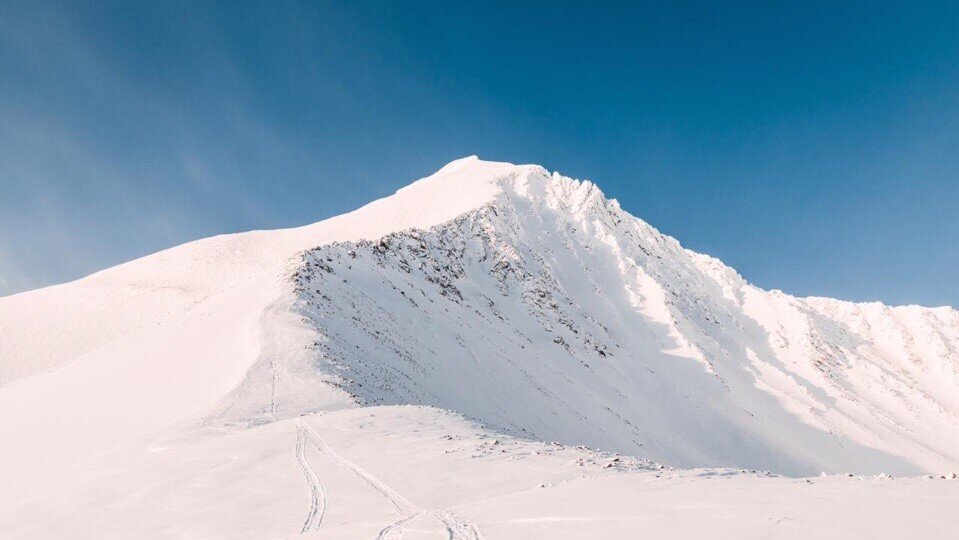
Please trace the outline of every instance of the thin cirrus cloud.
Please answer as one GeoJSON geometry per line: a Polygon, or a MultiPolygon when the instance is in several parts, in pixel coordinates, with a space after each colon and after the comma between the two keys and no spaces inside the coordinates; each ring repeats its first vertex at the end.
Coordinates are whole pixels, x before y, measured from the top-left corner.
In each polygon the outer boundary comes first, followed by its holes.
{"type": "Polygon", "coordinates": [[[284,150],[288,145],[242,113],[241,107],[231,103],[232,95],[225,95],[213,106],[225,109],[222,119],[209,112],[199,114],[176,96],[164,95],[112,68],[87,37],[60,12],[39,9],[0,18],[0,58],[8,74],[0,84],[0,177],[5,196],[0,197],[1,295],[66,280],[202,235],[228,231],[245,224],[266,222],[272,217],[251,201],[246,174],[229,164],[232,156],[222,150],[240,139],[261,153],[289,162],[284,150]],[[217,145],[218,135],[233,134],[233,139],[217,145]],[[231,184],[227,172],[237,175],[231,184]]]}

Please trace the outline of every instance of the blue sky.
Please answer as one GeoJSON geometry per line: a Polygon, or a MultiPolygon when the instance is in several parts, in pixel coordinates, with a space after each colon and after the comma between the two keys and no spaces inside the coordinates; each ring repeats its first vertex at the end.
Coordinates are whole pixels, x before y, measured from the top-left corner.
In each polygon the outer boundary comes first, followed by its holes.
{"type": "Polygon", "coordinates": [[[932,305],[959,305],[959,3],[726,2],[588,3],[575,8],[560,2],[513,3],[363,2],[81,2],[52,4],[10,1],[0,4],[0,295],[63,281],[186,241],[223,232],[301,225],[353,209],[467,154],[511,162],[539,163],[570,176],[592,179],[625,207],[691,248],[718,256],[758,285],[797,294],[932,305]]]}

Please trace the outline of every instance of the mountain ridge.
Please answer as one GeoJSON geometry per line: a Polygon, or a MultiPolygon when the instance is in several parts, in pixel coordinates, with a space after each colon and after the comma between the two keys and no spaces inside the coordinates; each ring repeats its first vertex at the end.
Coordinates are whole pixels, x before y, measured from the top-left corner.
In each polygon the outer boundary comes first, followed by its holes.
{"type": "Polygon", "coordinates": [[[640,530],[663,537],[846,537],[850,530],[888,539],[913,534],[947,538],[959,489],[953,471],[959,468],[959,316],[953,309],[885,306],[792,296],[755,287],[718,259],[693,252],[621,208],[591,182],[574,180],[538,167],[484,162],[471,156],[350,213],[299,228],[225,235],[192,242],[62,285],[0,298],[0,442],[0,477],[12,489],[0,490],[0,535],[21,538],[286,538],[290,537],[385,538],[432,534],[458,539],[628,537],[640,530]]]}
{"type": "MultiPolygon", "coordinates": [[[[880,398],[859,396],[844,403],[845,409],[830,400],[840,399],[850,384],[860,384],[856,391],[872,392],[883,384],[893,384],[886,380],[841,379],[846,370],[861,369],[865,371],[880,369],[882,379],[893,373],[883,363],[886,359],[872,350],[861,353],[848,349],[843,342],[836,344],[832,342],[848,334],[844,321],[829,318],[827,311],[841,309],[875,311],[875,306],[824,302],[812,303],[783,294],[768,293],[749,284],[736,272],[715,259],[705,257],[685,249],[673,238],[663,235],[648,224],[624,212],[615,201],[607,200],[593,183],[572,180],[556,174],[551,175],[541,168],[531,167],[504,181],[506,187],[497,200],[456,219],[452,223],[484,219],[476,215],[488,212],[487,218],[522,216],[532,219],[533,223],[522,225],[497,223],[490,225],[487,221],[486,228],[494,237],[508,229],[513,236],[527,234],[541,226],[546,231],[551,215],[561,221],[566,217],[580,229],[594,228],[593,236],[587,236],[585,242],[608,243],[616,247],[630,237],[638,239],[633,255],[614,257],[598,266],[618,266],[621,271],[631,266],[640,271],[638,289],[629,292],[646,305],[646,318],[633,321],[633,330],[651,322],[666,326],[666,333],[661,335],[654,332],[646,341],[672,340],[671,345],[662,347],[675,357],[690,359],[703,365],[706,371],[716,376],[717,358],[726,355],[726,371],[738,363],[757,363],[751,369],[766,370],[765,373],[751,373],[738,382],[741,392],[745,392],[752,377],[760,384],[768,385],[767,391],[771,392],[795,414],[803,407],[815,407],[818,412],[812,415],[805,415],[801,424],[810,423],[839,438],[839,448],[852,446],[855,439],[868,447],[889,448],[882,442],[895,436],[883,424],[887,421],[900,424],[905,421],[898,410],[901,403],[887,405],[880,398]],[[748,304],[753,311],[770,308],[793,311],[814,310],[814,322],[796,321],[792,312],[783,320],[773,317],[763,329],[748,314],[735,319],[729,313],[744,308],[748,304]],[[700,328],[704,325],[720,325],[723,335],[737,327],[744,328],[750,324],[756,327],[748,345],[723,346],[707,343],[718,339],[708,332],[703,333],[700,328]],[[762,349],[772,347],[765,341],[765,331],[775,340],[795,342],[792,346],[782,345],[786,349],[784,358],[801,367],[786,366],[778,355],[769,351],[761,362],[762,349]],[[688,273],[685,279],[668,285],[668,291],[660,287],[664,275],[670,273],[688,273]],[[770,324],[780,324],[784,321],[802,327],[792,332],[779,332],[770,324]],[[670,294],[674,297],[682,297],[686,303],[682,308],[675,308],[668,298],[670,294]],[[863,431],[862,423],[871,416],[883,419],[863,431]],[[703,309],[704,319],[693,321],[687,313],[703,309]],[[619,231],[620,236],[607,232],[628,221],[631,227],[619,231]],[[669,262],[683,256],[688,257],[688,261],[678,265],[669,262]],[[705,278],[715,281],[712,285],[699,283],[705,278]],[[523,208],[504,209],[503,205],[519,205],[523,208]],[[663,260],[668,262],[656,272],[655,267],[663,260]],[[844,442],[838,434],[843,434],[853,438],[844,442]],[[786,378],[786,383],[769,381],[777,378],[786,378]],[[713,303],[704,308],[703,299],[713,303]],[[819,417],[833,415],[825,421],[819,417]],[[646,257],[643,261],[634,260],[637,257],[646,257]],[[540,210],[530,210],[538,204],[540,210]],[[805,334],[810,332],[807,340],[805,334]]],[[[736,451],[731,451],[724,461],[698,461],[692,458],[680,459],[668,452],[648,456],[665,463],[687,466],[695,464],[732,464],[797,472],[813,473],[819,470],[835,470],[835,465],[829,466],[844,450],[834,448],[828,451],[818,450],[829,458],[811,459],[808,455],[789,466],[767,456],[771,461],[735,461],[736,451]]],[[[935,367],[953,377],[953,386],[934,397],[924,394],[918,402],[907,402],[906,406],[926,410],[935,410],[945,403],[951,412],[935,423],[947,431],[956,409],[954,399],[955,372],[955,361],[951,364],[935,367]]],[[[554,426],[555,432],[549,429],[534,436],[540,438],[554,438],[594,446],[604,447],[627,453],[643,453],[646,447],[625,445],[602,436],[598,439],[575,437],[576,428],[554,426]]],[[[421,238],[430,235],[430,231],[395,233],[376,242],[367,242],[361,247],[372,255],[389,252],[387,244],[394,241],[407,243],[406,249],[417,243],[430,245],[421,238]]],[[[446,291],[455,291],[458,283],[470,285],[480,282],[483,278],[482,273],[461,272],[450,275],[435,274],[425,276],[427,283],[445,283],[439,294],[447,298],[446,291]]],[[[559,289],[564,289],[554,275],[562,270],[540,264],[535,271],[526,272],[525,276],[546,275],[547,284],[535,291],[544,298],[551,297],[559,289]]],[[[532,258],[553,256],[561,248],[551,244],[519,245],[514,241],[506,242],[509,254],[528,252],[532,258]]],[[[496,415],[474,404],[471,410],[469,406],[439,399],[426,400],[426,404],[451,408],[488,422],[496,415]]],[[[954,312],[942,311],[951,336],[941,336],[940,343],[954,360],[956,348],[955,333],[957,318],[954,312]]],[[[925,466],[942,467],[956,457],[945,457],[952,446],[951,439],[939,443],[939,450],[929,452],[925,466]]],[[[864,465],[870,461],[862,456],[851,457],[841,468],[849,470],[873,470],[877,467],[890,471],[896,468],[881,458],[877,458],[882,465],[864,465]]],[[[433,246],[427,266],[440,264],[444,267],[466,264],[457,259],[444,259],[442,264],[435,261],[435,254],[452,248],[433,246]]],[[[895,380],[896,392],[909,392],[912,387],[921,385],[917,378],[904,375],[901,380],[895,380]]],[[[491,422],[501,427],[513,422],[512,417],[522,415],[523,407],[517,407],[499,415],[499,420],[491,422]]],[[[320,279],[331,269],[330,264],[314,258],[314,271],[305,275],[320,279]]],[[[367,297],[384,297],[389,291],[377,289],[375,283],[368,283],[357,293],[367,297]]],[[[384,357],[377,369],[387,372],[404,363],[401,355],[390,358],[384,357]]],[[[678,447],[694,447],[694,435],[692,431],[681,438],[672,452],[679,452],[678,447]]],[[[434,341],[431,346],[404,353],[407,361],[416,354],[430,356],[425,352],[442,344],[434,341]]],[[[406,403],[410,398],[387,397],[366,395],[369,400],[385,399],[384,403],[406,403]]],[[[552,335],[553,343],[560,341],[569,353],[568,343],[577,335],[552,335]]],[[[309,317],[331,326],[329,313],[311,313],[309,317]]],[[[346,343],[352,346],[361,338],[352,335],[348,338],[330,339],[333,343],[346,343]]],[[[923,447],[923,443],[908,438],[899,442],[906,447],[923,447]]],[[[457,383],[471,386],[483,376],[475,373],[476,379],[466,377],[457,383]]],[[[882,307],[878,316],[888,312],[898,313],[918,310],[888,308],[882,307]]],[[[609,298],[622,293],[615,287],[608,287],[602,296],[609,298]]],[[[375,264],[371,261],[361,264],[357,263],[357,268],[371,268],[383,265],[379,259],[375,264]]],[[[377,307],[382,312],[395,313],[403,308],[399,306],[377,307]]],[[[485,357],[475,351],[482,349],[481,344],[475,342],[470,348],[470,355],[485,357]]],[[[466,330],[448,329],[442,335],[465,335],[466,330]]],[[[671,426],[653,440],[665,439],[676,426],[671,426]]],[[[588,282],[592,279],[585,272],[572,282],[588,282]]],[[[687,420],[694,422],[705,413],[701,408],[687,420]]],[[[602,314],[585,313],[587,319],[602,320],[602,314]]],[[[489,300],[498,292],[492,289],[480,295],[489,300]]],[[[414,372],[399,374],[404,378],[412,380],[418,377],[414,372]]],[[[411,262],[403,259],[402,266],[408,275],[411,262]]],[[[367,322],[366,326],[379,328],[383,321],[367,322]]],[[[717,434],[721,438],[737,430],[732,428],[717,434]]],[[[513,426],[525,434],[529,429],[528,425],[513,426]]],[[[402,338],[395,338],[397,344],[412,338],[404,333],[402,338]]],[[[702,447],[715,445],[715,440],[699,442],[702,447]]],[[[789,425],[789,415],[774,422],[789,425]]],[[[635,424],[640,425],[649,418],[632,418],[635,424]]],[[[569,316],[553,323],[569,325],[569,316]]],[[[547,234],[561,235],[560,229],[548,229],[547,234]]],[[[596,411],[589,418],[594,422],[603,411],[596,411]]],[[[601,259],[595,251],[582,256],[601,259]]],[[[351,245],[347,250],[354,253],[361,246],[351,245]]],[[[360,302],[354,297],[348,301],[355,307],[360,302]]],[[[750,437],[761,436],[748,428],[744,433],[751,433],[750,437]]],[[[447,229],[452,225],[448,223],[433,229],[447,229]]],[[[414,320],[419,314],[410,314],[405,320],[414,320]]],[[[303,288],[303,276],[298,276],[298,285],[303,288]]],[[[329,285],[323,290],[327,292],[338,288],[329,285]]],[[[330,249],[317,248],[314,252],[329,252],[330,249]]],[[[801,430],[804,425],[793,425],[792,430],[801,430]]],[[[357,366],[351,365],[344,368],[355,372],[357,366]]],[[[535,392],[535,388],[526,388],[522,393],[535,392]]],[[[834,444],[826,441],[814,443],[829,446],[834,444]]],[[[566,237],[565,242],[576,243],[576,239],[566,237]]],[[[916,425],[908,429],[924,429],[924,425],[916,425]]],[[[521,351],[511,351],[512,356],[521,356],[521,351]]],[[[527,260],[525,264],[537,264],[541,261],[527,260]]],[[[396,282],[390,285],[395,291],[400,285],[396,282]]],[[[487,239],[487,251],[496,251],[489,244],[487,239]]],[[[775,416],[766,404],[767,415],[775,416]]],[[[898,471],[917,470],[906,466],[898,471]]],[[[486,269],[488,273],[497,271],[494,267],[486,269]]],[[[723,384],[731,384],[731,379],[725,378],[723,384]]],[[[755,416],[745,407],[746,415],[755,416]]],[[[617,276],[609,282],[620,280],[622,276],[617,276]]],[[[543,343],[540,348],[549,347],[550,343],[543,343]]],[[[496,357],[496,354],[486,353],[486,357],[496,357]]],[[[594,346],[599,340],[591,336],[594,346]]],[[[574,310],[577,302],[569,301],[574,310]]],[[[471,328],[476,328],[482,322],[476,322],[471,328]]],[[[648,351],[648,355],[656,355],[656,351],[648,351]]],[[[680,379],[680,385],[685,384],[686,379],[680,379]]],[[[446,241],[457,240],[455,235],[446,241]]],[[[314,296],[306,302],[318,300],[314,296]]],[[[896,370],[903,370],[903,366],[896,366],[896,370]]],[[[537,418],[536,422],[544,422],[543,418],[537,418]]],[[[619,407],[628,407],[619,401],[619,407]]],[[[922,422],[932,422],[929,417],[922,422]]],[[[531,309],[528,302],[524,309],[531,309]]],[[[430,369],[436,366],[427,366],[423,369],[430,369]]],[[[586,245],[587,250],[596,248],[586,245]]],[[[500,300],[507,295],[501,293],[500,300]]],[[[532,242],[528,239],[518,242],[532,242]]],[[[378,384],[385,385],[381,379],[378,384]]]]}
{"type": "MultiPolygon", "coordinates": [[[[181,317],[225,317],[213,305],[248,304],[242,335],[254,334],[256,343],[216,369],[216,392],[198,389],[188,410],[204,410],[205,423],[255,424],[312,411],[356,406],[358,396],[373,403],[411,403],[448,407],[510,432],[639,454],[681,466],[734,465],[809,474],[824,470],[912,472],[938,470],[956,462],[957,361],[959,317],[952,309],[897,307],[791,296],[756,288],[719,260],[684,249],[679,242],[629,214],[591,182],[571,179],[537,166],[487,162],[470,155],[353,212],[299,228],[219,236],[179,246],[64,285],[0,299],[0,349],[0,388],[20,381],[28,388],[38,376],[92,355],[117,340],[132,339],[154,327],[174,337],[181,317]],[[444,338],[403,335],[402,326],[390,322],[389,331],[428,347],[400,358],[380,355],[376,367],[409,382],[389,385],[343,350],[318,352],[325,333],[342,331],[357,322],[341,318],[333,328],[327,323],[337,312],[306,309],[331,291],[357,306],[359,296],[386,298],[382,274],[357,274],[364,287],[327,285],[325,291],[308,291],[301,280],[322,278],[320,253],[345,257],[343,249],[363,252],[366,270],[424,261],[410,249],[423,242],[447,265],[469,266],[457,274],[421,272],[415,285],[424,295],[428,287],[441,303],[462,286],[497,277],[481,295],[492,302],[513,302],[513,321],[523,321],[526,340],[539,340],[536,359],[520,348],[507,354],[533,362],[545,377],[556,377],[549,363],[577,357],[580,346],[631,361],[594,380],[564,371],[551,387],[517,386],[517,393],[574,392],[563,379],[601,385],[607,401],[599,408],[585,393],[576,405],[551,397],[534,403],[529,417],[518,423],[529,403],[493,412],[479,401],[435,386],[449,383],[470,388],[467,378],[429,381],[429,372],[445,365],[439,356],[419,365],[420,373],[403,368],[414,356],[447,346],[444,338]],[[482,246],[487,260],[464,252],[454,259],[441,251],[470,237],[482,246]],[[809,433],[808,448],[786,448],[778,440],[786,435],[778,425],[809,433]],[[382,260],[377,247],[390,237],[406,250],[405,259],[382,260]],[[278,364],[290,372],[284,392],[256,378],[275,378],[278,364]],[[575,422],[555,421],[561,410],[591,410],[575,422]],[[613,337],[603,313],[614,311],[622,328],[613,337]],[[384,392],[361,391],[350,382],[364,379],[384,392]],[[59,334],[58,348],[41,346],[43,334],[59,334]],[[625,375],[637,386],[619,388],[611,377],[625,375]],[[666,379],[639,379],[638,365],[666,379]],[[66,303],[58,296],[62,290],[82,292],[66,303]],[[656,397],[664,380],[674,397],[656,397]],[[669,425],[670,416],[679,414],[686,428],[669,425]],[[699,425],[708,417],[721,427],[710,430],[699,425]],[[506,267],[479,268],[488,260],[497,260],[506,267]],[[628,402],[640,388],[642,407],[628,402]],[[39,322],[24,314],[31,309],[45,319],[39,322]],[[729,400],[730,385],[737,387],[737,398],[729,400]],[[874,326],[888,333],[888,339],[871,330],[874,326]],[[633,358],[621,351],[645,351],[633,358]],[[595,291],[578,291],[589,282],[595,291]],[[269,404],[261,394],[270,387],[269,404]]],[[[192,365],[184,363],[169,384],[191,376],[192,365]]],[[[365,307],[379,312],[403,308],[371,301],[365,307]]],[[[363,336],[333,339],[329,342],[356,347],[363,336]]],[[[476,380],[489,380],[485,392],[495,388],[491,373],[475,372],[476,380]]],[[[447,328],[446,336],[468,335],[464,328],[447,328]]],[[[383,319],[366,323],[384,333],[383,319]]],[[[474,337],[473,350],[483,350],[483,339],[474,337]]],[[[612,362],[601,355],[583,363],[612,362]]],[[[499,366],[498,380],[511,376],[499,366]]],[[[171,414],[163,422],[188,418],[171,414]]],[[[507,353],[486,350],[495,359],[507,353]]],[[[408,312],[411,322],[424,314],[408,312]]],[[[376,337],[365,346],[376,351],[376,337]]],[[[469,323],[481,329],[486,319],[469,323]]]]}

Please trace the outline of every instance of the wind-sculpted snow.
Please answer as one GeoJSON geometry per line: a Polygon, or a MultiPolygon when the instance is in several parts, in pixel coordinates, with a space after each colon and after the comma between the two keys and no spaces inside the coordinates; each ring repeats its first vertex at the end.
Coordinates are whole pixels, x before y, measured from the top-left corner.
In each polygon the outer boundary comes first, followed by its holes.
{"type": "Polygon", "coordinates": [[[294,277],[299,311],[315,326],[314,367],[364,404],[425,404],[453,409],[509,432],[646,456],[676,466],[733,465],[795,473],[827,471],[906,472],[947,469],[959,460],[956,413],[959,319],[954,311],[849,304],[817,299],[802,300],[757,289],[714,259],[693,253],[605,199],[596,187],[535,169],[503,182],[504,193],[493,202],[433,229],[398,232],[376,241],[331,244],[308,251],[294,277]]]}

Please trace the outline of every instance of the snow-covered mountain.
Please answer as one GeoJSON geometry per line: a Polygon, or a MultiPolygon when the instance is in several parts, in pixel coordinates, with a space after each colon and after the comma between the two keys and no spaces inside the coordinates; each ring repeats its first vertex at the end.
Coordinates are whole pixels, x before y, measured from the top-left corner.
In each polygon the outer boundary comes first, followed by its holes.
{"type": "MultiPolygon", "coordinates": [[[[0,490],[0,536],[275,537],[291,533],[388,538],[436,529],[453,538],[559,536],[599,530],[611,536],[635,527],[636,509],[577,506],[558,516],[544,510],[583,497],[615,505],[647,488],[668,491],[690,482],[703,487],[694,496],[730,500],[748,491],[741,519],[715,533],[762,535],[769,523],[745,518],[764,497],[807,513],[804,532],[838,518],[820,510],[844,495],[887,505],[909,494],[911,516],[956,504],[958,484],[920,480],[888,492],[886,484],[854,485],[835,477],[811,496],[792,492],[795,480],[722,470],[663,473],[661,468],[735,467],[795,476],[831,473],[938,475],[959,469],[959,314],[952,308],[895,307],[791,296],[754,287],[715,258],[691,252],[606,198],[597,187],[533,166],[486,162],[473,157],[452,162],[433,175],[351,213],[297,229],[226,235],[186,244],[62,285],[0,299],[0,442],[0,478],[15,489],[0,490]],[[573,482],[580,488],[556,500],[528,488],[573,482]],[[497,502],[511,498],[534,514],[523,517],[497,502]],[[600,521],[602,529],[569,527],[568,520],[600,521]],[[718,475],[731,481],[719,489],[704,480],[718,475]],[[378,508],[369,493],[388,503],[378,508]]],[[[681,511],[664,512],[663,531],[678,534],[681,511]]],[[[902,529],[876,518],[877,531],[890,534],[902,529]]]]}

